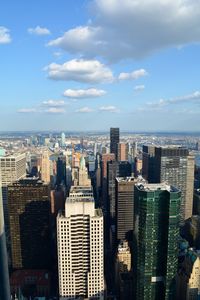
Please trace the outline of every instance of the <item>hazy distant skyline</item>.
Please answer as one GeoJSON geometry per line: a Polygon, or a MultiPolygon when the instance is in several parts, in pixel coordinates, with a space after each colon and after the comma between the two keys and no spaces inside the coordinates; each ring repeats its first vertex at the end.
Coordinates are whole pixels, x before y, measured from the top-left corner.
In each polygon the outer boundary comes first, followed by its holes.
{"type": "Polygon", "coordinates": [[[118,127],[122,130],[137,131],[199,131],[200,99],[200,88],[199,84],[200,72],[199,64],[200,58],[200,1],[178,0],[96,0],[85,1],[81,0],[23,1],[2,0],[0,15],[0,62],[1,78],[0,101],[0,130],[66,130],[70,131],[107,130],[111,127],[118,127]]]}

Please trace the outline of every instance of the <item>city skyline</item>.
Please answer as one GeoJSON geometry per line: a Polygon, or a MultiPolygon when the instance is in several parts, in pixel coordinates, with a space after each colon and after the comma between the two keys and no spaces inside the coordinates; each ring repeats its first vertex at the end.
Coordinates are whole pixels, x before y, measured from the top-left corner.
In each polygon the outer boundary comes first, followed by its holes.
{"type": "Polygon", "coordinates": [[[91,128],[95,130],[105,130],[110,127],[120,127],[122,131],[126,130],[143,131],[198,131],[198,126],[200,91],[198,80],[200,73],[197,62],[199,57],[199,19],[200,3],[193,1],[160,1],[115,0],[67,1],[61,0],[57,2],[37,1],[26,3],[22,1],[16,3],[3,0],[0,15],[0,60],[2,76],[2,87],[0,93],[0,124],[1,130],[64,130],[86,131],[91,128]]]}

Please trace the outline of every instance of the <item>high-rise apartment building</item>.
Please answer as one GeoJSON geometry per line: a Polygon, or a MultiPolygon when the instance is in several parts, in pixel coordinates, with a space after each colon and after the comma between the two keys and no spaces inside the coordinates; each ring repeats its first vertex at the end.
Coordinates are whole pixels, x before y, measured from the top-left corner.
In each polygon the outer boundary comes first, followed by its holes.
{"type": "Polygon", "coordinates": [[[128,160],[129,144],[127,143],[118,143],[118,154],[117,156],[119,161],[128,161],[128,160]]]}
{"type": "Polygon", "coordinates": [[[176,187],[180,189],[182,194],[182,198],[180,210],[181,210],[181,221],[187,219],[192,216],[193,202],[193,197],[194,175],[194,156],[190,155],[188,149],[183,148],[174,146],[158,147],[146,146],[148,147],[145,152],[147,157],[148,165],[148,176],[147,181],[154,183],[167,182],[167,183],[176,187]]]}
{"type": "Polygon", "coordinates": [[[57,218],[57,234],[58,256],[59,289],[59,292],[61,299],[75,299],[78,297],[101,300],[104,299],[104,248],[103,243],[103,215],[101,209],[95,209],[92,187],[85,187],[77,186],[71,188],[69,196],[66,200],[65,207],[65,215],[59,214],[57,218]]]}
{"type": "Polygon", "coordinates": [[[1,173],[0,175],[0,299],[2,300],[6,300],[10,299],[10,292],[9,281],[8,264],[7,253],[6,244],[5,231],[4,224],[3,205],[2,197],[1,182],[1,173]]]}
{"type": "Polygon", "coordinates": [[[25,179],[22,179],[8,186],[8,202],[10,226],[12,261],[12,265],[14,269],[26,268],[35,269],[48,269],[50,262],[50,228],[49,223],[51,206],[50,208],[50,190],[49,186],[41,181],[37,178],[29,178],[25,179]]]}
{"type": "Polygon", "coordinates": [[[8,230],[9,218],[8,213],[8,209],[7,190],[7,186],[15,181],[25,177],[26,175],[26,155],[25,153],[21,154],[16,153],[16,154],[4,156],[0,157],[0,167],[2,182],[2,192],[3,200],[4,216],[6,229],[6,233],[8,230]]]}
{"type": "Polygon", "coordinates": [[[117,161],[118,157],[118,144],[120,139],[119,134],[120,136],[119,129],[120,128],[110,128],[110,153],[114,153],[115,154],[115,158],[117,161]]]}
{"type": "Polygon", "coordinates": [[[137,243],[137,266],[136,271],[137,277],[136,300],[160,300],[175,299],[175,278],[177,270],[178,260],[178,246],[180,214],[181,192],[174,187],[164,184],[140,184],[135,184],[135,228],[137,243]]]}

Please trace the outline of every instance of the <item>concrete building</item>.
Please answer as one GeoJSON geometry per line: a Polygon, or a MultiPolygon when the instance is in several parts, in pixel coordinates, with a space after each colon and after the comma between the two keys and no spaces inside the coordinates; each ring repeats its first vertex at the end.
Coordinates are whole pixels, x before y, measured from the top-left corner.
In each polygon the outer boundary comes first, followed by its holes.
{"type": "Polygon", "coordinates": [[[118,156],[117,156],[119,161],[128,161],[128,157],[129,145],[128,143],[119,143],[118,146],[118,156]]]}
{"type": "Polygon", "coordinates": [[[69,196],[66,200],[65,207],[65,215],[59,214],[57,218],[57,234],[58,256],[59,289],[60,299],[76,299],[79,297],[90,299],[96,299],[100,300],[104,299],[104,266],[103,219],[103,215],[101,209],[95,209],[94,204],[93,192],[91,187],[84,187],[78,186],[76,187],[71,187],[69,196]]]}
{"type": "Polygon", "coordinates": [[[117,273],[121,273],[128,272],[131,270],[131,255],[130,248],[128,244],[128,241],[124,240],[123,240],[119,243],[117,251],[116,263],[117,273]]]}
{"type": "Polygon", "coordinates": [[[199,299],[200,291],[200,252],[190,248],[184,258],[183,262],[182,262],[176,278],[177,284],[177,292],[176,299],[179,300],[190,300],[199,299]]]}
{"type": "Polygon", "coordinates": [[[116,239],[117,241],[124,240],[133,241],[134,219],[134,185],[139,182],[143,183],[145,182],[141,176],[141,178],[127,177],[117,177],[116,180],[116,239]]]}
{"type": "Polygon", "coordinates": [[[137,243],[137,249],[134,250],[137,252],[137,266],[135,270],[137,283],[136,286],[136,300],[161,300],[175,299],[176,290],[175,287],[175,277],[177,272],[178,260],[178,250],[179,230],[180,214],[181,192],[177,189],[171,186],[164,184],[139,184],[141,183],[135,185],[135,232],[137,243]]]}
{"type": "Polygon", "coordinates": [[[116,259],[116,278],[117,296],[118,294],[120,300],[134,299],[133,298],[133,278],[131,270],[131,253],[130,248],[127,241],[125,239],[123,242],[122,240],[118,246],[118,247],[116,259]]]}
{"type": "Polygon", "coordinates": [[[44,150],[41,155],[41,180],[45,182],[45,183],[49,183],[51,178],[50,177],[50,163],[49,154],[48,150],[44,150]]]}
{"type": "Polygon", "coordinates": [[[85,164],[85,160],[83,156],[82,156],[80,160],[80,163],[78,175],[78,185],[81,186],[89,186],[90,188],[91,184],[91,181],[88,176],[88,171],[85,164]]]}

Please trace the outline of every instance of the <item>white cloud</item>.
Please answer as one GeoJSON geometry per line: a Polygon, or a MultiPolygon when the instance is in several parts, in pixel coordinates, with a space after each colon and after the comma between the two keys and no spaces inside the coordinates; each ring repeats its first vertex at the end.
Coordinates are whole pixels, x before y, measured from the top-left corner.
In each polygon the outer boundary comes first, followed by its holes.
{"type": "Polygon", "coordinates": [[[144,69],[138,69],[140,70],[136,70],[130,73],[126,73],[124,72],[119,74],[118,79],[121,80],[135,80],[148,75],[147,71],[144,69]]]}
{"type": "Polygon", "coordinates": [[[11,42],[10,31],[10,30],[5,27],[1,26],[0,27],[0,44],[6,44],[11,42]]]}
{"type": "Polygon", "coordinates": [[[27,114],[31,113],[34,113],[38,111],[34,108],[23,108],[21,109],[20,109],[16,112],[21,113],[29,113],[27,114]]]}
{"type": "Polygon", "coordinates": [[[81,108],[76,110],[76,113],[90,113],[94,111],[94,110],[88,107],[83,107],[81,108]]]}
{"type": "Polygon", "coordinates": [[[66,102],[65,104],[65,101],[61,100],[46,100],[48,101],[43,101],[42,104],[43,106],[54,107],[60,107],[65,106],[66,102]]]}
{"type": "Polygon", "coordinates": [[[99,89],[92,88],[88,89],[69,89],[65,90],[63,95],[69,98],[92,98],[104,96],[106,93],[106,91],[99,89]]]}
{"type": "Polygon", "coordinates": [[[37,26],[34,28],[28,28],[28,33],[36,35],[49,35],[51,34],[50,30],[44,27],[37,26]]]}
{"type": "Polygon", "coordinates": [[[162,49],[170,47],[177,47],[200,42],[200,1],[194,0],[97,0],[93,0],[91,21],[89,25],[73,28],[65,32],[63,36],[49,42],[49,45],[59,47],[70,53],[77,54],[81,54],[90,57],[100,56],[105,58],[110,61],[116,61],[127,58],[139,59],[162,49]]]}
{"type": "Polygon", "coordinates": [[[111,70],[103,64],[96,60],[73,59],[73,60],[68,61],[63,64],[59,64],[53,63],[44,68],[48,71],[48,78],[56,80],[75,81],[87,83],[99,83],[112,82],[114,78],[111,70]]]}
{"type": "Polygon", "coordinates": [[[195,91],[195,92],[191,94],[185,95],[178,97],[176,97],[168,99],[160,99],[159,101],[155,102],[151,102],[147,103],[148,106],[155,107],[161,107],[173,104],[187,104],[196,103],[200,103],[200,91],[195,91]]]}
{"type": "Polygon", "coordinates": [[[44,111],[45,113],[56,114],[62,114],[66,112],[64,108],[52,107],[51,107],[44,111]]]}
{"type": "Polygon", "coordinates": [[[135,91],[143,91],[145,88],[145,86],[143,85],[136,85],[134,88],[135,91]]]}
{"type": "Polygon", "coordinates": [[[116,107],[114,106],[109,105],[111,106],[103,106],[99,108],[99,111],[104,112],[108,112],[117,113],[121,111],[116,107]]]}

